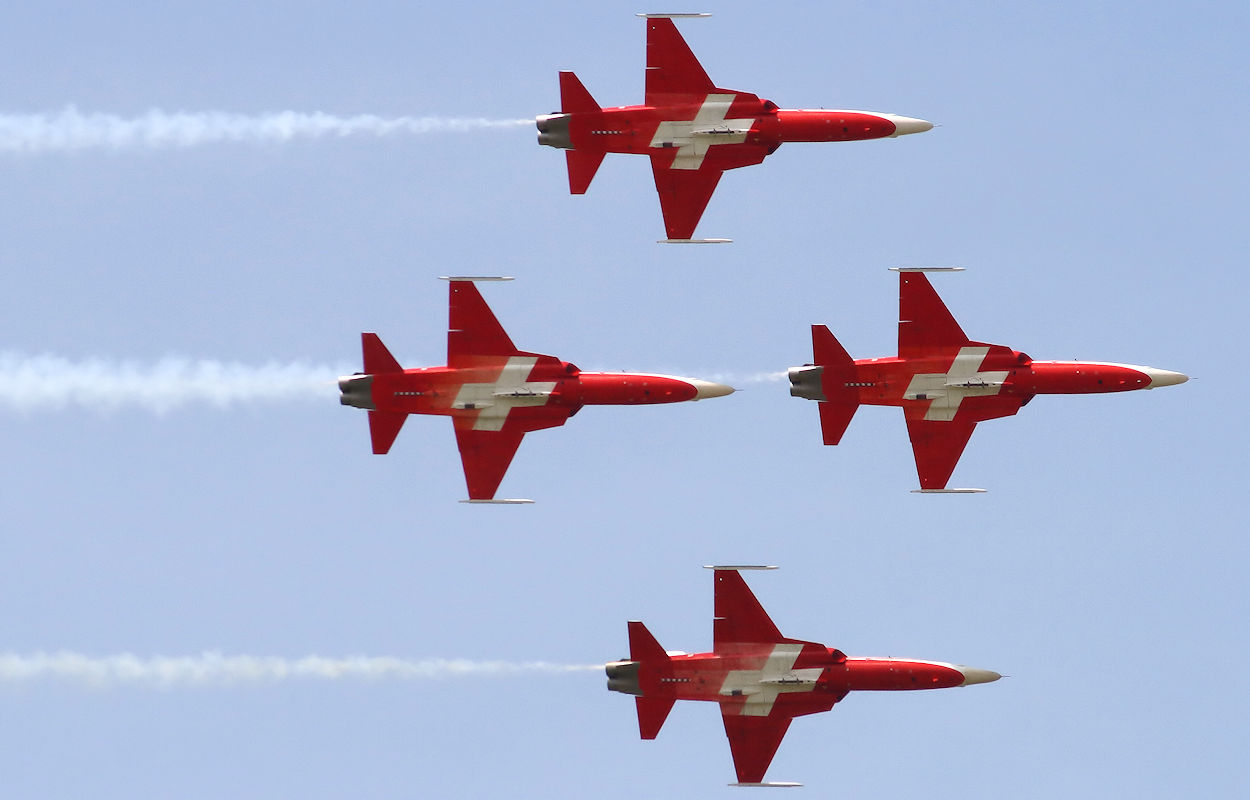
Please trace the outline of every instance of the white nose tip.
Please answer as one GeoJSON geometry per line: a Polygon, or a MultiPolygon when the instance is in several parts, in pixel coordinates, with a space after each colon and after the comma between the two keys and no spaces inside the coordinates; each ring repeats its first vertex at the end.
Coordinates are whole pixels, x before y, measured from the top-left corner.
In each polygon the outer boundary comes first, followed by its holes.
{"type": "Polygon", "coordinates": [[[736,390],[730,386],[712,382],[693,379],[687,381],[696,388],[696,395],[693,400],[699,400],[707,398],[725,396],[733,393],[736,390]]]}
{"type": "Polygon", "coordinates": [[[971,685],[992,682],[1002,678],[1001,674],[994,671],[960,666],[956,668],[964,675],[965,679],[963,685],[971,685]]]}
{"type": "Polygon", "coordinates": [[[1186,382],[1190,378],[1182,373],[1172,371],[1150,368],[1145,368],[1142,370],[1150,379],[1150,384],[1145,388],[1153,388],[1180,384],[1186,382]]]}
{"type": "Polygon", "coordinates": [[[895,138],[902,135],[924,132],[931,130],[934,126],[931,122],[921,119],[889,114],[882,114],[881,116],[893,122],[895,126],[895,131],[890,138],[895,138]]]}

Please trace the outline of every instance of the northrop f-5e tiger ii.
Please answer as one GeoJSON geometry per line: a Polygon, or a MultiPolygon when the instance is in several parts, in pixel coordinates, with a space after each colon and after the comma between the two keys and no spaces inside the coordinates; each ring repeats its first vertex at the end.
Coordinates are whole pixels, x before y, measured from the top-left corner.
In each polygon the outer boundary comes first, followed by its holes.
{"type": "Polygon", "coordinates": [[[451,416],[471,502],[521,503],[529,500],[495,500],[495,494],[526,432],[560,426],[585,405],[633,405],[677,402],[729,395],[734,388],[713,382],[664,375],[586,372],[556,357],[517,350],[472,282],[482,280],[511,280],[507,278],[449,277],[449,322],[446,366],[406,369],[399,364],[375,333],[362,333],[363,372],[339,379],[342,404],[367,409],[374,454],[387,454],[409,414],[430,414],[451,416]]]}
{"type": "Polygon", "coordinates": [[[721,88],[711,81],[670,18],[708,16],[704,14],[645,14],[647,27],[645,89],[643,105],[601,108],[573,72],[560,71],[561,111],[537,117],[538,143],[565,150],[571,194],[584,194],[607,152],[649,155],[667,232],[667,242],[725,242],[729,239],[692,239],[693,233],[724,171],[760,163],[785,142],[823,142],[891,138],[930,130],[934,126],[925,120],[884,113],[846,110],[784,109],[754,94],[721,88]]]}
{"type": "Polygon", "coordinates": [[[897,357],[853,360],[825,325],[811,326],[815,363],[789,369],[792,395],[818,401],[824,445],[838,444],[860,404],[896,406],[903,408],[922,492],[977,492],[981,489],[946,489],[947,483],[978,421],[1014,415],[1036,395],[1108,393],[1175,385],[1189,380],[1183,373],[1142,366],[1104,362],[1038,361],[1008,347],[969,340],[923,273],[962,271],[951,267],[901,267],[897,357]]]}
{"type": "Polygon", "coordinates": [[[764,776],[793,718],[828,711],[852,692],[939,689],[993,682],[1002,676],[997,672],[942,662],[883,657],[848,657],[842,651],[816,643],[784,637],[738,572],[744,569],[772,569],[776,567],[718,566],[714,569],[713,652],[692,654],[664,650],[640,620],[628,622],[630,658],[605,665],[609,690],[634,695],[641,739],[655,739],[677,699],[718,702],[740,786],[797,786],[789,782],[764,782],[764,776]]]}

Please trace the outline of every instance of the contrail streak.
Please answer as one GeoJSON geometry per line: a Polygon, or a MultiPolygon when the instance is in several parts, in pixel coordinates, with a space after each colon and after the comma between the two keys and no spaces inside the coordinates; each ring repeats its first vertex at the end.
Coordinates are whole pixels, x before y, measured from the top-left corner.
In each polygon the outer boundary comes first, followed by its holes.
{"type": "Polygon", "coordinates": [[[79,407],[106,410],[134,407],[162,413],[197,402],[223,408],[242,403],[274,403],[333,397],[335,377],[352,372],[351,367],[309,364],[302,361],[256,365],[216,361],[167,358],[148,363],[91,358],[77,362],[51,355],[32,356],[0,351],[0,408],[23,411],[79,407]]]}
{"type": "Polygon", "coordinates": [[[103,149],[109,150],[186,148],[226,142],[281,143],[293,140],[333,137],[414,135],[441,132],[458,132],[532,125],[533,119],[503,119],[401,116],[388,118],[369,114],[347,116],[289,111],[250,115],[217,111],[195,112],[167,112],[154,109],[133,118],[97,112],[84,113],[71,106],[53,113],[0,114],[0,154],[35,154],[103,149]]]}
{"type": "Polygon", "coordinates": [[[193,656],[156,656],[144,658],[129,654],[93,657],[78,653],[62,652],[28,654],[0,653],[0,684],[24,683],[40,680],[63,680],[98,688],[133,686],[157,688],[214,687],[272,683],[290,680],[397,680],[412,681],[475,677],[503,677],[527,673],[565,674],[603,669],[602,665],[575,665],[544,662],[478,661],[459,659],[429,659],[413,660],[391,657],[354,656],[339,658],[312,656],[293,659],[207,652],[193,656]]]}
{"type": "MultiPolygon", "coordinates": [[[[196,403],[225,409],[242,403],[280,403],[307,400],[331,400],[336,396],[335,378],[354,372],[353,366],[299,362],[252,364],[172,357],[150,362],[94,358],[76,361],[53,355],[34,356],[0,350],[0,410],[24,412],[78,408],[111,411],[126,408],[138,408],[162,414],[196,403]]],[[[750,373],[714,373],[707,376],[711,380],[738,386],[783,381],[786,371],[750,373]]]]}

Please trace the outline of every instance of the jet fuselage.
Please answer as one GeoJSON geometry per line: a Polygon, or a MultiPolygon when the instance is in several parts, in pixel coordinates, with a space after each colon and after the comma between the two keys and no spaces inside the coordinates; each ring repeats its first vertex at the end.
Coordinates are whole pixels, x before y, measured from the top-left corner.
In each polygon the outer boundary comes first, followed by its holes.
{"type": "Polygon", "coordinates": [[[718,163],[725,168],[735,160],[732,145],[745,145],[741,151],[749,154],[743,165],[758,163],[760,155],[770,154],[786,142],[829,142],[888,138],[928,130],[933,126],[926,121],[889,114],[847,110],[780,109],[770,101],[714,94],[695,102],[679,102],[661,107],[642,105],[609,108],[593,111],[545,115],[538,118],[539,142],[556,148],[649,155],[697,143],[708,147],[717,146],[718,163]]]}
{"type": "Polygon", "coordinates": [[[987,357],[976,352],[968,359],[968,351],[978,351],[984,348],[963,348],[959,353],[907,358],[891,357],[856,360],[850,375],[826,366],[821,381],[827,396],[836,396],[846,388],[854,388],[859,404],[899,406],[911,401],[931,400],[941,395],[971,397],[997,395],[1023,398],[1025,403],[1037,394],[1082,394],[1126,391],[1172,385],[1186,381],[1184,374],[1149,367],[1104,362],[1036,361],[1017,351],[987,357]]]}
{"type": "MultiPolygon", "coordinates": [[[[670,654],[670,660],[663,671],[655,672],[648,663],[626,660],[605,665],[611,690],[645,697],[669,697],[680,700],[731,702],[735,697],[746,701],[768,695],[811,693],[812,711],[824,711],[851,691],[893,691],[950,688],[996,680],[999,674],[942,662],[891,658],[847,657],[838,649],[807,646],[782,644],[742,646],[739,653],[670,654]]],[[[800,697],[789,697],[788,704],[803,701],[800,697]]]]}
{"type": "Polygon", "coordinates": [[[1036,395],[1111,393],[1176,385],[1189,380],[1183,373],[1136,365],[1103,362],[1039,361],[1008,347],[969,339],[930,283],[925,273],[955,271],[959,268],[913,267],[899,269],[898,355],[891,357],[854,360],[824,325],[812,325],[813,363],[788,370],[792,396],[818,401],[823,443],[837,446],[860,404],[895,406],[903,408],[922,492],[977,492],[981,489],[947,489],[947,484],[977,423],[1015,414],[1036,395]]]}
{"type": "Polygon", "coordinates": [[[733,388],[712,382],[655,374],[583,373],[574,365],[553,356],[518,350],[475,286],[475,281],[510,279],[482,277],[450,277],[446,366],[404,369],[374,332],[361,333],[363,371],[339,379],[341,404],[367,410],[373,453],[387,454],[410,414],[451,416],[469,494],[468,502],[531,502],[521,499],[495,499],[495,493],[526,433],[561,426],[584,405],[629,405],[669,403],[729,395],[733,388]]]}
{"type": "Polygon", "coordinates": [[[572,71],[559,72],[560,111],[536,117],[539,144],[564,150],[571,194],[585,194],[607,153],[649,155],[668,242],[724,242],[730,239],[693,239],[693,234],[724,171],[759,164],[785,142],[827,142],[887,138],[930,130],[934,126],[927,121],[890,114],[836,109],[783,109],[755,94],[720,87],[711,80],[668,15],[647,15],[646,69],[642,104],[603,108],[572,71]]]}
{"type": "Polygon", "coordinates": [[[415,414],[452,415],[495,407],[523,407],[546,406],[577,409],[585,405],[630,405],[680,402],[730,394],[732,388],[705,381],[651,374],[581,372],[569,362],[517,364],[534,359],[514,358],[474,367],[436,367],[407,369],[400,373],[349,376],[340,381],[343,404],[378,410],[415,414]]]}
{"type": "Polygon", "coordinates": [[[628,621],[629,658],[606,664],[607,689],[634,696],[641,739],[655,739],[677,699],[718,703],[735,766],[738,785],[762,785],[766,771],[793,718],[828,711],[853,691],[897,691],[947,688],[996,681],[1000,673],[941,662],[890,658],[849,658],[839,650],[818,643],[784,637],[739,574],[744,569],[774,569],[773,567],[709,566],[714,572],[713,651],[694,654],[666,651],[641,621],[628,621]]]}

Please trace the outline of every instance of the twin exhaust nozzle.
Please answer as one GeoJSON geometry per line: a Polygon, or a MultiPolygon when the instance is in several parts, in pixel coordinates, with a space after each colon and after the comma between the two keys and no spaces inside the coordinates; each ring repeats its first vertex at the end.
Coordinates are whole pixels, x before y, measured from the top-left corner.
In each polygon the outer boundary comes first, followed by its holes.
{"type": "Polygon", "coordinates": [[[373,375],[357,374],[340,378],[338,384],[341,393],[340,401],[342,405],[371,410],[376,408],[372,395],[373,375]]]}
{"type": "Polygon", "coordinates": [[[639,674],[640,662],[629,660],[616,661],[605,664],[605,670],[608,679],[607,688],[612,691],[638,696],[643,696],[639,681],[639,674]]]}
{"type": "Polygon", "coordinates": [[[539,133],[537,138],[538,144],[563,149],[573,149],[569,127],[570,115],[561,113],[552,113],[552,114],[537,116],[536,123],[539,133]]]}
{"type": "Polygon", "coordinates": [[[790,395],[810,400],[822,401],[826,400],[822,385],[822,379],[824,367],[819,365],[807,365],[788,369],[787,374],[791,384],[790,395]]]}

